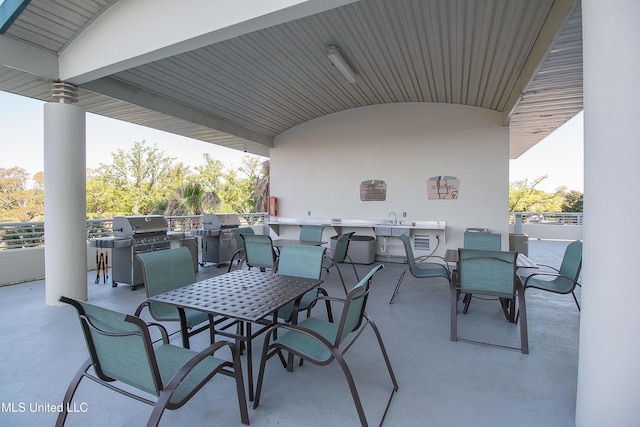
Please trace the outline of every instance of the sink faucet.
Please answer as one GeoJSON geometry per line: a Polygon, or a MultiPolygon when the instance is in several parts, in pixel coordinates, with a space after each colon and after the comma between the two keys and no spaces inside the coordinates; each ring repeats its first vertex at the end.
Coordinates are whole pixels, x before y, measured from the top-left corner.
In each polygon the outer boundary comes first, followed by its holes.
{"type": "Polygon", "coordinates": [[[390,217],[392,214],[394,218],[393,224],[397,224],[397,214],[394,212],[390,212],[388,216],[390,217]]]}

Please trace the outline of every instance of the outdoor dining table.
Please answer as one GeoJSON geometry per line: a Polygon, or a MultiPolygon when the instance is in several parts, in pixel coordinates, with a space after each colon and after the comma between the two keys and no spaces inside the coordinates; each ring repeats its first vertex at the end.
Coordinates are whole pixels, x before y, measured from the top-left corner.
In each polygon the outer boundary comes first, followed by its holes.
{"type": "MultiPolygon", "coordinates": [[[[516,268],[538,268],[537,264],[531,261],[528,257],[521,253],[518,253],[516,261],[516,268]]],[[[457,263],[459,260],[459,254],[458,249],[446,249],[444,258],[447,263],[457,263]]]]}
{"type": "Polygon", "coordinates": [[[184,317],[184,309],[192,309],[245,323],[245,333],[234,333],[224,330],[215,330],[218,334],[246,342],[249,398],[253,402],[254,394],[251,340],[277,321],[276,313],[279,308],[295,300],[294,314],[292,318],[297,319],[295,315],[301,297],[307,292],[321,284],[323,280],[271,274],[254,270],[235,270],[235,271],[207,279],[170,291],[147,298],[148,301],[162,303],[174,306],[178,309],[180,316],[184,317]],[[253,334],[251,324],[265,325],[253,334]],[[268,320],[268,316],[273,316],[272,320],[268,320]]]}

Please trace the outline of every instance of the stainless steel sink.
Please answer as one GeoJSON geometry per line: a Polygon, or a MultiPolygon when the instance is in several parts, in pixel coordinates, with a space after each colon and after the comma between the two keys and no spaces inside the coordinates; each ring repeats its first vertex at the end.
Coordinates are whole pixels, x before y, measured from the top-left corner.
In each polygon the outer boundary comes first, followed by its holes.
{"type": "Polygon", "coordinates": [[[399,226],[394,226],[392,227],[391,228],[391,235],[394,236],[399,236],[404,234],[405,235],[410,236],[410,229],[409,227],[399,226]]]}
{"type": "Polygon", "coordinates": [[[410,228],[406,226],[400,225],[388,225],[378,225],[374,227],[374,232],[376,236],[387,237],[396,237],[404,234],[408,236],[410,235],[410,228]]]}
{"type": "Polygon", "coordinates": [[[380,236],[384,237],[391,236],[392,234],[392,227],[390,226],[375,226],[374,228],[374,232],[376,236],[380,236]]]}

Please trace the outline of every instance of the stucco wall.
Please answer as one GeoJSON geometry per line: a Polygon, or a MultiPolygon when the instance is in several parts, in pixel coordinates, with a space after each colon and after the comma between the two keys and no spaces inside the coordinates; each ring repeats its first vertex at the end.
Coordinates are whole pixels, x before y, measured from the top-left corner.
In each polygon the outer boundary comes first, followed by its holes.
{"type": "Polygon", "coordinates": [[[447,222],[446,247],[457,247],[461,245],[465,228],[484,227],[503,234],[503,247],[508,248],[508,129],[500,125],[500,114],[489,110],[451,104],[401,103],[365,107],[325,116],[300,125],[278,136],[271,151],[271,194],[278,197],[278,213],[280,217],[388,219],[391,211],[406,221],[423,220],[443,220],[447,222]],[[426,182],[429,177],[442,175],[457,176],[460,180],[459,198],[455,200],[431,200],[427,199],[426,182]],[[359,182],[379,178],[387,183],[386,201],[360,201],[359,182]],[[406,219],[401,217],[403,211],[407,213],[406,219]]]}

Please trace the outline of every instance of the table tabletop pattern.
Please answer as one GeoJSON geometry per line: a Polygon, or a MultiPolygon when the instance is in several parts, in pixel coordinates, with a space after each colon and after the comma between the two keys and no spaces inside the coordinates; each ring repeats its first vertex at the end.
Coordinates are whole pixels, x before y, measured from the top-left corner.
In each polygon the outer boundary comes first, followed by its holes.
{"type": "Polygon", "coordinates": [[[255,270],[238,270],[201,281],[190,285],[148,298],[149,301],[165,303],[179,307],[197,310],[217,315],[255,323],[272,313],[282,306],[292,301],[320,284],[323,280],[309,279],[268,273],[255,270]]]}

